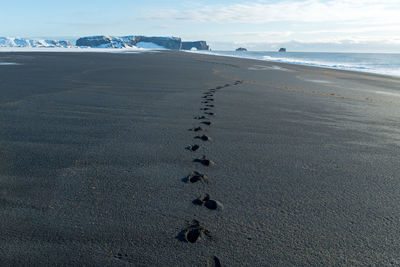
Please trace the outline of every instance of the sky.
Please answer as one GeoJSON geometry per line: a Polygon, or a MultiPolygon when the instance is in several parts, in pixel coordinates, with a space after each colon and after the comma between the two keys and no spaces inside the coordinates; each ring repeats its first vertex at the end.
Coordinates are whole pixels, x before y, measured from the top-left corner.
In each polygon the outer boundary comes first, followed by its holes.
{"type": "Polygon", "coordinates": [[[206,40],[213,50],[231,50],[241,46],[252,50],[261,50],[272,51],[284,46],[290,51],[395,52],[400,54],[400,0],[255,0],[251,1],[235,0],[194,1],[160,0],[71,0],[65,1],[43,0],[0,0],[0,37],[22,37],[72,39],[84,36],[101,35],[116,35],[178,36],[187,41],[198,40],[206,40]]]}

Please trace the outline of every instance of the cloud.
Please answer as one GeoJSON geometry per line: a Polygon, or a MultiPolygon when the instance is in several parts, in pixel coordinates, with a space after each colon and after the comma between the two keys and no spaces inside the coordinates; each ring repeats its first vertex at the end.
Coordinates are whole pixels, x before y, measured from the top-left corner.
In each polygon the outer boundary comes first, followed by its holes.
{"type": "Polygon", "coordinates": [[[196,22],[229,23],[248,23],[253,24],[273,22],[339,22],[382,23],[386,24],[391,23],[400,23],[400,16],[398,15],[400,10],[400,2],[397,0],[365,0],[361,1],[351,0],[309,0],[291,1],[285,0],[280,2],[272,1],[259,1],[251,3],[244,3],[225,5],[207,5],[184,10],[164,10],[153,13],[150,19],[165,19],[196,22]]]}

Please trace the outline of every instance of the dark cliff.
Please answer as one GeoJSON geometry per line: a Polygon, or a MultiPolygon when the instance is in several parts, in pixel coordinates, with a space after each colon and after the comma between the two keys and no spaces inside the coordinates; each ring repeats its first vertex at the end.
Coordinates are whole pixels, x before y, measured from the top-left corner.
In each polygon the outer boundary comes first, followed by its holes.
{"type": "Polygon", "coordinates": [[[76,46],[84,47],[101,48],[122,48],[133,47],[137,46],[140,47],[144,43],[151,43],[157,45],[166,49],[175,50],[190,50],[195,47],[198,50],[209,50],[209,46],[207,45],[206,41],[186,42],[182,42],[181,38],[175,37],[157,37],[135,36],[125,36],[121,37],[109,36],[93,36],[91,37],[85,37],[79,38],[76,42],[76,46]]]}
{"type": "Polygon", "coordinates": [[[191,50],[192,48],[196,48],[198,50],[209,50],[209,46],[207,45],[206,41],[196,41],[194,42],[182,42],[182,46],[181,49],[184,50],[191,50]]]}
{"type": "Polygon", "coordinates": [[[182,43],[181,38],[175,37],[150,37],[140,36],[136,36],[135,41],[136,43],[143,42],[147,42],[156,44],[163,47],[167,49],[175,50],[179,50],[181,49],[181,45],[182,43]]]}
{"type": "Polygon", "coordinates": [[[144,42],[145,43],[152,43],[158,45],[167,49],[176,50],[180,50],[182,42],[180,38],[174,37],[156,37],[134,36],[125,36],[121,37],[107,36],[94,36],[90,37],[86,37],[80,38],[76,41],[76,46],[98,48],[119,48],[134,47],[136,44],[144,42]]]}

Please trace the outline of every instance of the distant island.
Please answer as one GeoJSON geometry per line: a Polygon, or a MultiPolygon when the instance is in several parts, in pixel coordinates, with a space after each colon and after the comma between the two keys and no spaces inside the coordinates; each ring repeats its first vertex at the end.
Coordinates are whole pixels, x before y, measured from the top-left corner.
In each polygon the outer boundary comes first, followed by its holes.
{"type": "Polygon", "coordinates": [[[239,51],[244,52],[248,50],[245,48],[239,47],[241,48],[237,48],[236,51],[239,51]]]}
{"type": "Polygon", "coordinates": [[[124,36],[120,37],[114,36],[92,36],[79,38],[74,47],[69,41],[49,40],[40,40],[24,38],[0,37],[0,47],[14,47],[37,48],[69,48],[76,47],[99,48],[144,48],[159,49],[182,50],[210,50],[210,47],[208,46],[206,41],[200,41],[184,42],[178,37],[157,37],[135,36],[124,36]]]}
{"type": "Polygon", "coordinates": [[[286,52],[286,48],[281,48],[280,47],[279,52],[286,52]]]}

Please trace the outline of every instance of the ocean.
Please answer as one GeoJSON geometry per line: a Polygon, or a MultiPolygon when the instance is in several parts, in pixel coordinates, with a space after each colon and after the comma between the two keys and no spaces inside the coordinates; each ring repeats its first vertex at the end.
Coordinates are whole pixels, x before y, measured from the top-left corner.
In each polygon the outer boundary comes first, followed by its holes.
{"type": "Polygon", "coordinates": [[[381,74],[400,77],[400,54],[384,53],[353,53],[303,52],[266,52],[258,51],[254,52],[250,51],[246,52],[228,51],[212,51],[204,53],[225,56],[229,56],[262,60],[269,61],[304,65],[354,71],[358,71],[381,74]]]}

